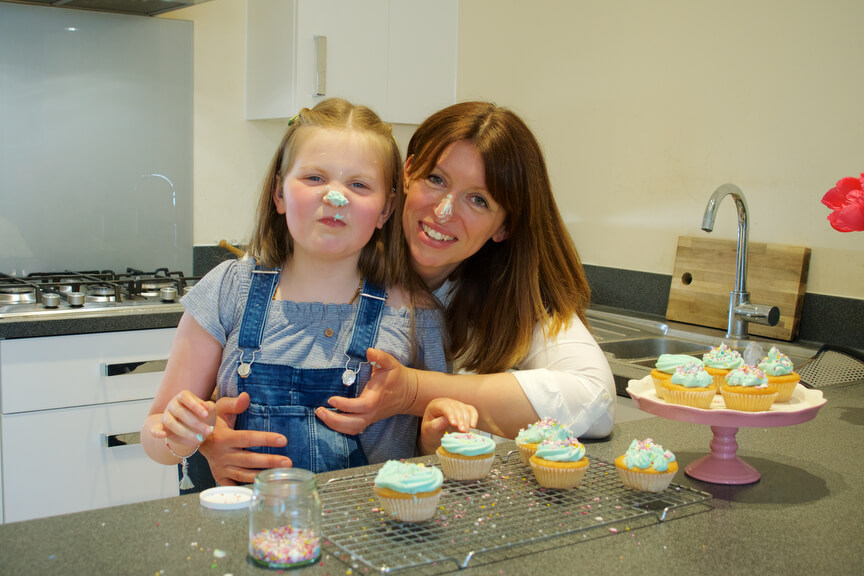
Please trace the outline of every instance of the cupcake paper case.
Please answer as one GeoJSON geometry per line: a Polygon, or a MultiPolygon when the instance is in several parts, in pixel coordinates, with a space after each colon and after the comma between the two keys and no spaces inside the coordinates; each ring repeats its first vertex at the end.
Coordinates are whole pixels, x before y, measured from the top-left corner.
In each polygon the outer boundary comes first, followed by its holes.
{"type": "Polygon", "coordinates": [[[453,480],[475,480],[486,476],[489,472],[494,460],[495,442],[489,437],[468,432],[470,433],[446,433],[442,439],[441,446],[437,449],[436,454],[442,467],[444,475],[453,480]]]}
{"type": "Polygon", "coordinates": [[[549,439],[556,440],[565,440],[571,438],[569,430],[556,420],[547,417],[542,419],[526,428],[520,430],[515,440],[522,463],[527,466],[530,466],[530,458],[535,452],[539,444],[545,440],[549,439]]]}
{"type": "Polygon", "coordinates": [[[791,397],[800,379],[799,375],[793,371],[793,364],[789,357],[779,351],[776,347],[772,347],[757,367],[764,372],[770,384],[774,384],[777,388],[778,395],[775,402],[787,402],[791,397]]]}
{"type": "Polygon", "coordinates": [[[678,470],[678,464],[675,456],[649,438],[643,441],[634,439],[626,452],[615,460],[615,465],[624,486],[637,490],[651,492],[661,492],[668,487],[678,470]]]}
{"type": "Polygon", "coordinates": [[[441,487],[443,483],[443,474],[437,467],[400,461],[390,460],[379,470],[374,482],[374,490],[385,512],[397,520],[412,522],[427,520],[433,517],[441,495],[441,487]]]}
{"type": "Polygon", "coordinates": [[[576,438],[571,437],[565,440],[546,440],[539,444],[536,452],[529,460],[536,479],[543,488],[563,489],[571,489],[577,487],[582,481],[588,469],[589,461],[585,454],[585,448],[576,438]]]}

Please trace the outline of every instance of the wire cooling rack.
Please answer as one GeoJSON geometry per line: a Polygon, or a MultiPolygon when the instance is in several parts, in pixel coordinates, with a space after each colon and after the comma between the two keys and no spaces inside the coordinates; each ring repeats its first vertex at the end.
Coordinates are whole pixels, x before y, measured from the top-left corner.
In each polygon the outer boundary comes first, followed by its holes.
{"type": "MultiPolygon", "coordinates": [[[[661,493],[638,492],[623,487],[614,464],[591,458],[587,474],[578,488],[570,490],[552,490],[539,487],[530,468],[522,464],[516,452],[504,456],[498,455],[489,476],[481,480],[461,482],[445,479],[439,507],[431,521],[406,523],[393,520],[382,511],[373,490],[376,471],[331,480],[319,488],[322,501],[322,529],[325,550],[353,567],[387,574],[411,567],[411,574],[436,574],[556,547],[556,537],[579,532],[587,540],[708,510],[710,494],[673,484],[661,493]]],[[[434,458],[423,463],[430,466],[439,464],[434,458]]]]}

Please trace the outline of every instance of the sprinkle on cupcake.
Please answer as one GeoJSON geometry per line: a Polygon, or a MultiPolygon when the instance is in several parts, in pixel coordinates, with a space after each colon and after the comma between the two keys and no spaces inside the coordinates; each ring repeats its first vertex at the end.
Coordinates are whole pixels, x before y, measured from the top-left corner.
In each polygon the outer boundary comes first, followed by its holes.
{"type": "Polygon", "coordinates": [[[764,372],[758,368],[750,365],[745,364],[726,375],[726,384],[732,386],[742,386],[760,388],[768,388],[768,379],[764,372]]]}

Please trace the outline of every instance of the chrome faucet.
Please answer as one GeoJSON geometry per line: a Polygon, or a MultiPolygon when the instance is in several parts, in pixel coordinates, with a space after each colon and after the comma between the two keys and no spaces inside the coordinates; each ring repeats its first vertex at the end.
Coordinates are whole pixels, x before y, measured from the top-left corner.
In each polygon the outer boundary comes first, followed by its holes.
{"type": "Polygon", "coordinates": [[[779,322],[780,310],[775,306],[752,304],[749,300],[750,295],[746,288],[747,266],[748,210],[746,200],[742,191],[736,185],[727,183],[722,185],[715,190],[707,203],[703,217],[702,230],[709,233],[713,231],[716,208],[728,194],[735,201],[738,218],[736,260],[735,283],[730,295],[728,322],[726,337],[732,339],[746,339],[748,332],[748,322],[774,326],[779,322]]]}

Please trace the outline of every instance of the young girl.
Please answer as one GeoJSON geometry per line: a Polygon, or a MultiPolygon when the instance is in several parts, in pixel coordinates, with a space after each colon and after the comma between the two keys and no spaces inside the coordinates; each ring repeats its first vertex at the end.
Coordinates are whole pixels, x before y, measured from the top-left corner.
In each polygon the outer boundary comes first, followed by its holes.
{"type": "Polygon", "coordinates": [[[289,457],[294,466],[320,472],[414,456],[417,439],[417,418],[402,415],[380,421],[357,436],[338,433],[324,426],[313,412],[333,395],[356,396],[368,380],[372,368],[366,358],[367,347],[383,348],[404,362],[434,370],[447,370],[440,315],[427,294],[403,288],[410,283],[400,239],[399,218],[390,218],[395,206],[401,210],[401,159],[390,128],[369,109],[332,98],[302,112],[293,119],[274,158],[260,196],[256,226],[245,259],[225,262],[209,272],[182,301],[186,310],[179,324],[165,375],[143,428],[142,442],[149,457],[163,464],[177,464],[194,454],[216,425],[216,409],[210,399],[215,387],[219,397],[236,397],[245,392],[250,396],[250,408],[237,418],[236,429],[280,431],[287,439],[287,445],[265,451],[289,457]]]}

